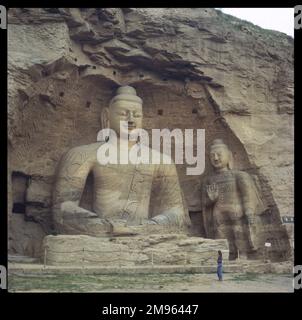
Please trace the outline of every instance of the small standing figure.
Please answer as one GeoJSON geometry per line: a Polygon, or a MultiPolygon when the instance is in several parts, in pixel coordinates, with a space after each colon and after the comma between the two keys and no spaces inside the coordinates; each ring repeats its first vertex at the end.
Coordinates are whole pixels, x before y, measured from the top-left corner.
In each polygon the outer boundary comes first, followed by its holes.
{"type": "Polygon", "coordinates": [[[218,253],[217,266],[217,272],[218,280],[221,281],[223,280],[223,265],[222,260],[223,262],[222,253],[219,249],[218,253]]]}

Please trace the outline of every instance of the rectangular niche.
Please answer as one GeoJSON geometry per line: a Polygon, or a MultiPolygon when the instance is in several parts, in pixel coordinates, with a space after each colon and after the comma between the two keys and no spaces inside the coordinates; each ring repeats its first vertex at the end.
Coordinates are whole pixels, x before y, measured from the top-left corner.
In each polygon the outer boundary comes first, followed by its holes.
{"type": "Polygon", "coordinates": [[[28,182],[30,178],[30,176],[18,171],[13,171],[12,174],[12,186],[13,200],[13,204],[12,213],[17,214],[25,214],[26,212],[25,198],[26,196],[26,190],[28,186],[28,182]]]}

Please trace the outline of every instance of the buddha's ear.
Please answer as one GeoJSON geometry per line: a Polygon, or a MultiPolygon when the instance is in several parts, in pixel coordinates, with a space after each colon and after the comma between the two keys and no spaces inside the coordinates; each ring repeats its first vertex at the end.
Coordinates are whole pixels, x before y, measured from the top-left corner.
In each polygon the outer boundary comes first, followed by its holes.
{"type": "Polygon", "coordinates": [[[101,128],[103,129],[108,128],[110,127],[109,116],[109,109],[108,107],[104,107],[101,112],[101,116],[100,121],[101,119],[101,128]]]}
{"type": "Polygon", "coordinates": [[[97,141],[107,141],[108,137],[109,138],[110,133],[110,129],[109,112],[109,108],[106,107],[102,109],[100,119],[101,125],[101,129],[98,133],[97,137],[97,141]]]}
{"type": "Polygon", "coordinates": [[[234,160],[232,152],[229,150],[229,158],[228,167],[231,171],[233,168],[234,164],[234,160]]]}

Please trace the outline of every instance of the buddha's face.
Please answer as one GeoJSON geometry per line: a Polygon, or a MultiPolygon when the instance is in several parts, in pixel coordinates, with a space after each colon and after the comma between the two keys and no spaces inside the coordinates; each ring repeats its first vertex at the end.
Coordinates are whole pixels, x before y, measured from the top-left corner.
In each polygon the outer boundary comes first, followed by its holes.
{"type": "Polygon", "coordinates": [[[221,146],[217,146],[217,147],[212,148],[210,152],[210,159],[212,164],[215,169],[222,169],[227,167],[229,162],[229,152],[225,147],[221,146]]]}
{"type": "Polygon", "coordinates": [[[142,128],[142,122],[143,116],[142,111],[142,107],[141,103],[122,100],[118,100],[111,105],[109,109],[109,116],[110,128],[116,132],[117,136],[120,136],[122,131],[127,134],[127,127],[125,126],[120,127],[120,121],[126,121],[128,125],[128,133],[135,129],[142,128]]]}

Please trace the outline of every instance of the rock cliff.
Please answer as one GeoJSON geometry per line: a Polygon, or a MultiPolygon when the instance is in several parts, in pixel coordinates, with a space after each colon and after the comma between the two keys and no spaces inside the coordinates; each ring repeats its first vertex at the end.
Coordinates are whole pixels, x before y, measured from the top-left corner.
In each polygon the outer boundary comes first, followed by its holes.
{"type": "MultiPolygon", "coordinates": [[[[102,108],[107,106],[116,87],[120,85],[133,85],[144,102],[144,126],[148,131],[152,128],[204,128],[206,132],[206,145],[216,138],[223,138],[233,151],[236,168],[254,175],[268,208],[263,224],[274,225],[265,236],[277,246],[282,246],[279,242],[287,237],[283,232],[282,217],[293,217],[293,98],[293,39],[282,33],[266,30],[213,9],[157,9],[115,8],[69,9],[51,8],[14,9],[8,11],[8,62],[9,182],[9,194],[10,252],[39,256],[43,236],[51,232],[51,192],[56,166],[62,153],[71,147],[96,141],[96,135],[100,127],[100,113],[102,108]]],[[[186,176],[184,166],[178,165],[180,181],[188,204],[196,234],[202,234],[199,187],[203,177],[186,176]]],[[[286,223],[288,237],[293,238],[292,224],[286,223]]],[[[206,171],[211,169],[206,159],[206,171]]],[[[87,189],[92,184],[88,180],[87,189]]]]}

